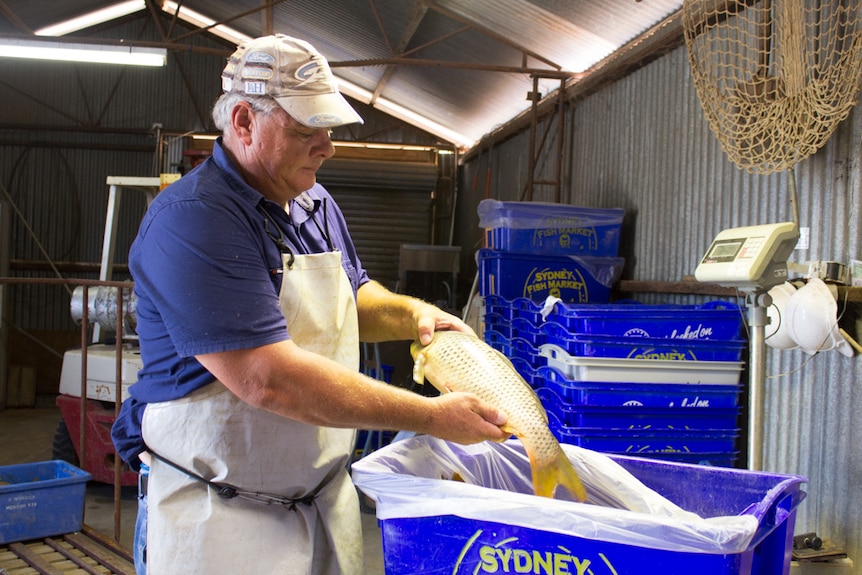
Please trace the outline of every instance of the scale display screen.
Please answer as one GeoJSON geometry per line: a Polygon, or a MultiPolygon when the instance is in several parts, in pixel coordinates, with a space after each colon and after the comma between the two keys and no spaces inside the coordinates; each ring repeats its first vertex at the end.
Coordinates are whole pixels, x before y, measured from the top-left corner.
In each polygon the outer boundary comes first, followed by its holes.
{"type": "Polygon", "coordinates": [[[798,240],[798,228],[793,222],[734,228],[722,231],[713,241],[695,272],[697,281],[715,283],[724,286],[742,288],[767,288],[787,280],[786,262],[798,240]]]}
{"type": "Polygon", "coordinates": [[[743,244],[744,240],[726,240],[728,241],[714,242],[708,254],[705,256],[704,261],[720,262],[728,262],[733,260],[736,256],[743,244]]]}

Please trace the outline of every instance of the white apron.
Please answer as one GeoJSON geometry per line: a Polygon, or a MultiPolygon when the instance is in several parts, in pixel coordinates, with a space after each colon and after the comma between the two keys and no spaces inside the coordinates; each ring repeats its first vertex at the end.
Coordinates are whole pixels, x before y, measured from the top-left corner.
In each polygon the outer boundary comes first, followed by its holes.
{"type": "MultiPolygon", "coordinates": [[[[147,575],[239,575],[360,574],[364,571],[361,526],[357,496],[346,467],[354,444],[355,431],[309,425],[268,413],[240,400],[218,381],[182,399],[147,405],[143,419],[143,436],[150,450],[212,482],[229,484],[241,489],[297,499],[314,493],[313,504],[297,503],[292,510],[279,504],[267,505],[239,498],[225,499],[217,495],[216,490],[154,458],[148,485],[147,575]]],[[[297,256],[290,267],[285,260],[280,302],[293,341],[303,348],[335,360],[355,370],[359,367],[358,325],[354,296],[338,252],[297,256]]]]}

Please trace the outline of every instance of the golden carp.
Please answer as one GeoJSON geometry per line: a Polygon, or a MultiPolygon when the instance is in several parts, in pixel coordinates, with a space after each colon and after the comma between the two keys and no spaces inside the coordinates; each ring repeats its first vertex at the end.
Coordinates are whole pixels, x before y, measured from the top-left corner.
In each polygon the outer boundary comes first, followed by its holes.
{"type": "Polygon", "coordinates": [[[456,391],[470,392],[505,412],[509,419],[503,431],[511,432],[521,440],[530,459],[534,491],[537,496],[553,497],[557,485],[561,485],[580,501],[586,500],[586,491],[574,468],[548,427],[547,414],[535,392],[518,373],[509,359],[474,335],[453,331],[437,331],[429,345],[413,342],[410,349],[414,360],[413,379],[421,385],[426,378],[441,393],[456,391]]]}

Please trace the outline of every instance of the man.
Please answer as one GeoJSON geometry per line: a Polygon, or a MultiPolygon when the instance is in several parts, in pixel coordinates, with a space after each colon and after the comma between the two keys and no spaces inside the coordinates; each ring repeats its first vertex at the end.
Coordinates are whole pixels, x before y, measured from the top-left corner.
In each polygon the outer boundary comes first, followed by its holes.
{"type": "Polygon", "coordinates": [[[137,327],[144,366],[112,431],[121,456],[137,469],[140,457],[152,457],[148,486],[147,573],[153,575],[184,573],[346,574],[363,572],[362,543],[357,497],[346,470],[355,428],[409,430],[463,443],[504,439],[506,415],[470,394],[453,393],[430,399],[365,377],[358,370],[359,341],[418,339],[427,343],[436,329],[470,330],[462,321],[422,301],[393,293],[368,278],[356,254],[340,210],[314,176],[323,161],[335,154],[328,129],[362,120],[339,93],[326,61],[308,43],[278,34],[249,41],[235,52],[222,73],[223,93],[212,111],[215,124],[223,132],[210,159],[161,193],[150,206],[129,255],[137,299],[137,327]]]}

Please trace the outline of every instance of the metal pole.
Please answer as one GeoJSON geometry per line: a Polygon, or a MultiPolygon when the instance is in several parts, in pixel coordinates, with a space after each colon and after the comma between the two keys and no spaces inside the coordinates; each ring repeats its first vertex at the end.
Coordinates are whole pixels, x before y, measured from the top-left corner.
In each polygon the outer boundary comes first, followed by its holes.
{"type": "Polygon", "coordinates": [[[555,178],[555,186],[554,201],[558,203],[562,202],[562,170],[565,132],[564,127],[566,100],[566,92],[565,90],[566,80],[561,78],[558,96],[558,102],[557,119],[558,123],[557,138],[557,146],[555,178]]]}
{"type": "MultiPolygon", "coordinates": [[[[116,335],[115,350],[115,381],[114,414],[115,421],[118,417],[122,400],[122,392],[123,380],[122,376],[123,366],[123,321],[124,311],[123,306],[124,292],[123,288],[116,288],[116,320],[115,331],[116,335]]],[[[114,453],[114,539],[119,543],[121,536],[121,521],[122,517],[121,504],[122,489],[121,484],[122,464],[121,459],[115,448],[114,453]]]]}
{"type": "Polygon", "coordinates": [[[540,99],[539,88],[539,76],[532,76],[533,83],[532,91],[528,94],[531,101],[531,118],[530,131],[529,150],[527,182],[524,191],[521,196],[522,200],[533,201],[535,173],[537,160],[536,156],[538,119],[537,105],[540,99]]]}
{"type": "Polygon", "coordinates": [[[87,403],[88,373],[88,330],[89,320],[88,316],[89,286],[83,285],[83,301],[85,302],[82,311],[80,338],[81,352],[81,362],[79,406],[79,421],[80,425],[79,436],[79,461],[81,469],[86,469],[87,465],[87,448],[86,427],[87,419],[86,415],[87,403]]]}
{"type": "Polygon", "coordinates": [[[764,424],[765,366],[765,327],[768,322],[767,309],[771,304],[771,298],[767,292],[757,291],[746,294],[746,305],[748,309],[748,318],[750,335],[749,394],[748,465],[749,470],[762,470],[762,458],[764,438],[763,428],[764,424]]]}
{"type": "MultiPolygon", "coordinates": [[[[101,258],[99,279],[102,281],[109,281],[113,279],[113,267],[114,249],[116,241],[116,230],[119,213],[120,189],[118,185],[110,185],[107,209],[106,224],[104,232],[102,254],[101,258]]],[[[101,339],[101,332],[100,325],[96,323],[93,330],[93,342],[98,343],[101,339]]]]}
{"type": "MultiPolygon", "coordinates": [[[[8,333],[6,313],[9,290],[4,284],[0,284],[0,412],[6,407],[8,388],[8,333]]],[[[9,275],[11,244],[10,238],[11,226],[8,205],[0,199],[0,277],[4,277],[9,275]]]]}

